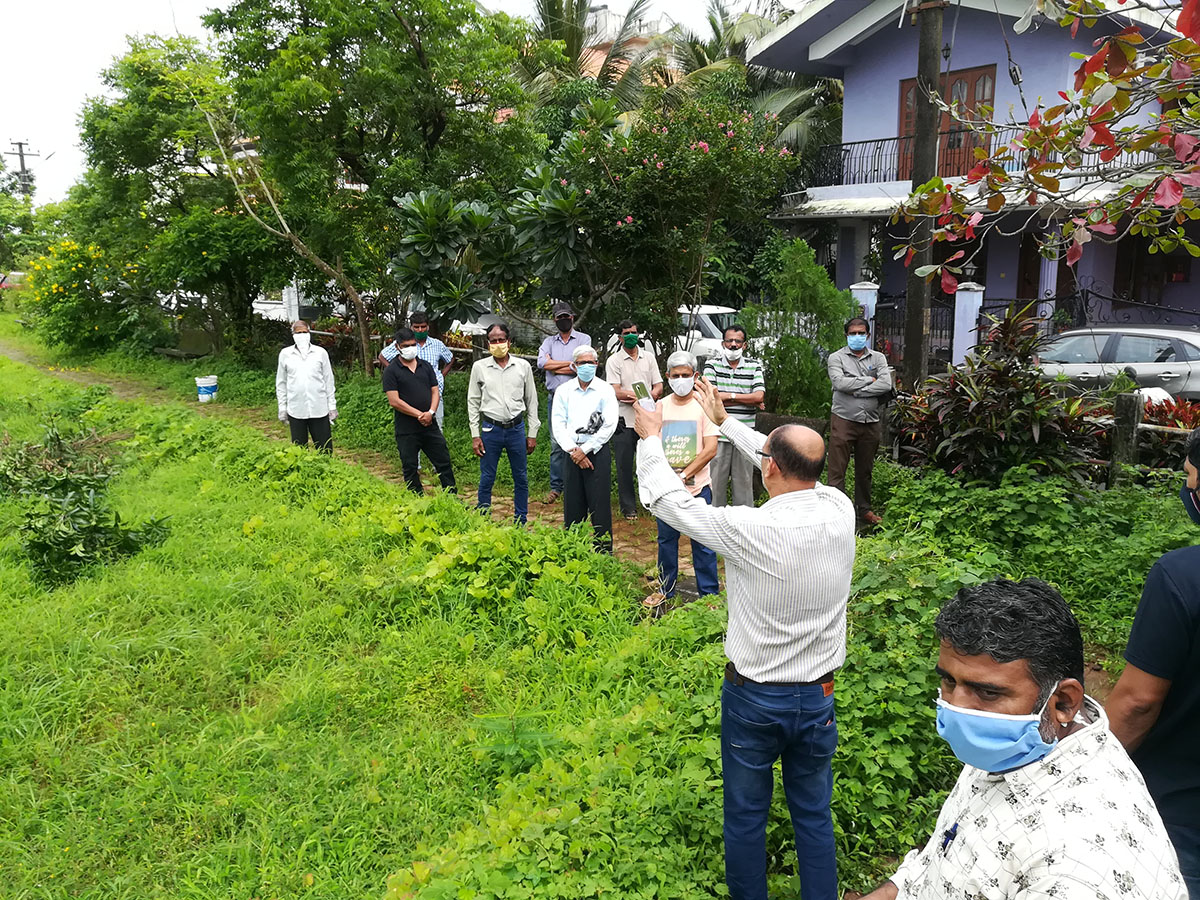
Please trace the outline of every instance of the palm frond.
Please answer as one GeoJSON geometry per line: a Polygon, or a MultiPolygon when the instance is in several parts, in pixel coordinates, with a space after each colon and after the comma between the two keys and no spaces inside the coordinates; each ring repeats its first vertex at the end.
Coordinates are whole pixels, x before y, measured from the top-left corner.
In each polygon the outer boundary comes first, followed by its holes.
{"type": "Polygon", "coordinates": [[[635,0],[629,8],[597,74],[597,83],[606,86],[616,81],[633,61],[631,42],[638,34],[638,23],[644,16],[650,5],[650,0],[635,0]]]}

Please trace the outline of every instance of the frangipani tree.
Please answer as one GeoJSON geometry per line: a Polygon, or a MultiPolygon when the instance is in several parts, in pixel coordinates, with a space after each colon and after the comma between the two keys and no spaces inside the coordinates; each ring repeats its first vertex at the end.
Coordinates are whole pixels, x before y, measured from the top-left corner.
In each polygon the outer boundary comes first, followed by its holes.
{"type": "MultiPolygon", "coordinates": [[[[964,129],[975,133],[977,163],[963,180],[952,183],[936,177],[911,193],[894,218],[934,217],[933,242],[971,242],[971,248],[951,253],[943,264],[923,267],[917,274],[940,278],[943,291],[954,292],[963,266],[983,245],[977,239],[991,231],[1017,233],[1041,218],[1052,223],[1043,240],[1042,255],[1075,265],[1092,242],[1114,242],[1130,234],[1147,240],[1151,254],[1182,249],[1200,257],[1200,246],[1184,227],[1200,215],[1200,0],[1029,0],[1029,9],[1016,28],[1025,30],[1041,17],[1071,30],[1073,36],[1107,18],[1117,23],[1110,33],[1079,49],[1073,83],[1054,97],[1026,103],[1026,119],[1015,138],[1002,144],[997,141],[1000,125],[987,121],[988,109],[977,119],[963,117],[959,111],[938,102],[964,129]]],[[[911,263],[915,246],[902,245],[896,255],[911,263]]]]}

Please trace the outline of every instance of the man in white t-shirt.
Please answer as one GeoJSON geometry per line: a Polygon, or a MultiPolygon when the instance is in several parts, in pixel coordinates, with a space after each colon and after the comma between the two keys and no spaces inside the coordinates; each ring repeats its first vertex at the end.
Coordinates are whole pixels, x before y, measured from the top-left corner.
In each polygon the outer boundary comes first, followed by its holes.
{"type": "MultiPolygon", "coordinates": [[[[669,392],[656,405],[662,417],[662,445],[667,461],[680,477],[689,492],[706,503],[712,504],[712,482],[709,463],[717,454],[719,429],[709,418],[695,394],[696,357],[687,351],[676,351],[667,360],[669,392]]],[[[660,518],[657,522],[658,560],[660,590],[646,598],[645,606],[658,608],[676,594],[680,532],[660,518]]],[[[715,594],[719,591],[716,553],[693,539],[691,545],[698,592],[701,596],[715,594]]]]}

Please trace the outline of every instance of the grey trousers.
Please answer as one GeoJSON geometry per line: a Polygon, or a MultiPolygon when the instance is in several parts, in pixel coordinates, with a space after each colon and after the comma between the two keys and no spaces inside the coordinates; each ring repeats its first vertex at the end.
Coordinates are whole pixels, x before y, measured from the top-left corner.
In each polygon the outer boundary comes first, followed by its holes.
{"type": "Polygon", "coordinates": [[[732,505],[754,506],[753,487],[753,464],[749,458],[739,452],[733,444],[727,441],[720,441],[717,454],[710,464],[713,495],[713,507],[727,506],[726,493],[728,485],[732,480],[732,505]]]}

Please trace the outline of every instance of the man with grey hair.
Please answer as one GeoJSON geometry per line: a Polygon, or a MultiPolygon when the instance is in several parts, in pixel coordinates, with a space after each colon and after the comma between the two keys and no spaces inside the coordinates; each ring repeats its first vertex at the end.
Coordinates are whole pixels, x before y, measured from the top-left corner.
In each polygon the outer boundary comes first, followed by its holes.
{"type": "Polygon", "coordinates": [[[567,458],[563,467],[564,491],[564,523],[568,527],[591,518],[596,549],[612,553],[611,456],[609,444],[617,425],[618,405],[613,386],[596,377],[598,356],[590,345],[580,345],[574,349],[570,368],[574,378],[559,385],[554,391],[551,414],[551,433],[553,441],[567,458]]]}
{"type": "Polygon", "coordinates": [[[865,900],[958,900],[965,897],[986,897],[992,900],[1184,900],[1186,894],[1176,857],[1157,809],[1136,769],[1112,732],[1102,707],[1084,693],[1084,652],[1079,624],[1058,592],[1037,578],[1014,582],[1002,579],[961,589],[941,610],[934,625],[941,645],[936,668],[941,684],[937,700],[937,731],[965,766],[942,808],[929,843],[907,855],[894,875],[865,900]]]}
{"type": "Polygon", "coordinates": [[[830,806],[832,791],[831,760],[837,744],[833,675],[844,661],[846,612],[855,552],[853,507],[846,495],[817,483],[825,462],[825,445],[819,433],[799,425],[781,426],[765,437],[729,414],[719,388],[702,381],[695,386],[707,415],[738,452],[759,468],[770,499],[760,507],[711,506],[694,495],[666,458],[663,413],[636,408],[640,497],[658,519],[724,557],[728,600],[727,663],[722,693],[721,753],[724,788],[724,830],[727,882],[732,900],[767,900],[766,828],[776,761],[782,759],[783,782],[797,842],[798,872],[804,900],[837,900],[834,834],[830,806]]]}
{"type": "MultiPolygon", "coordinates": [[[[669,395],[657,403],[657,410],[662,418],[662,445],[667,460],[691,495],[708,504],[712,503],[710,463],[717,452],[719,429],[708,417],[695,392],[696,357],[685,349],[671,353],[667,360],[669,395]]],[[[675,596],[676,589],[680,532],[660,518],[657,523],[659,590],[646,598],[645,605],[651,608],[661,607],[675,596]]],[[[694,538],[691,542],[698,594],[702,596],[719,593],[717,554],[694,538]]]]}
{"type": "Polygon", "coordinates": [[[332,452],[331,423],[337,416],[334,377],[328,354],[324,348],[312,344],[309,324],[303,320],[298,320],[291,325],[293,346],[283,348],[278,355],[276,386],[279,420],[288,424],[292,442],[306,447],[310,437],[316,448],[327,453],[332,452]]]}

